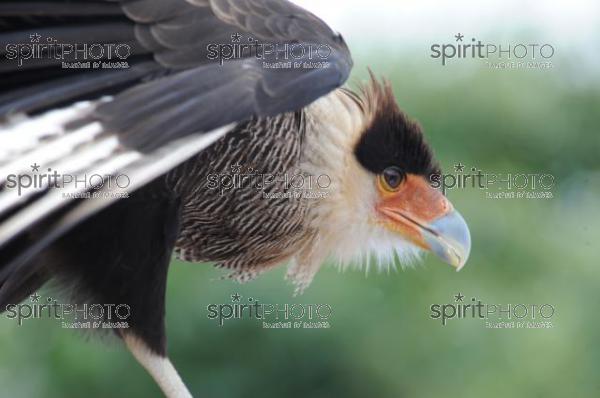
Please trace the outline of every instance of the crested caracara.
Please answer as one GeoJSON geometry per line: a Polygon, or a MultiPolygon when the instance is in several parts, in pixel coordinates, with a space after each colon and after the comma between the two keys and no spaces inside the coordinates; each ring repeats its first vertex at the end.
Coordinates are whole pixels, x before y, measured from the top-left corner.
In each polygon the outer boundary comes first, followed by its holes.
{"type": "Polygon", "coordinates": [[[214,263],[234,279],[244,282],[280,264],[289,264],[288,276],[301,292],[309,283],[326,260],[345,264],[372,255],[382,264],[406,260],[421,251],[430,251],[460,270],[470,251],[470,236],[465,222],[444,195],[430,185],[430,176],[440,171],[420,126],[399,109],[389,84],[373,79],[356,92],[343,87],[353,65],[346,42],[317,17],[285,0],[184,0],[4,1],[0,7],[0,311],[25,299],[51,279],[66,288],[73,303],[118,303],[130,306],[129,328],[114,330],[169,397],[191,396],[167,357],[164,319],[167,270],[173,254],[184,261],[214,263]]]}

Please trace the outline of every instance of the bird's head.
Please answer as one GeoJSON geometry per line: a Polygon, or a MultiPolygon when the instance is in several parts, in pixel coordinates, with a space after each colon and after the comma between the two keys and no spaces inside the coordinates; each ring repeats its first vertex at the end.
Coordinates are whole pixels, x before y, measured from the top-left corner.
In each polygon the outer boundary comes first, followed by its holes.
{"type": "Polygon", "coordinates": [[[347,150],[339,187],[340,194],[334,200],[344,204],[334,210],[337,225],[335,235],[337,240],[334,256],[342,262],[359,257],[375,255],[379,263],[392,262],[399,256],[401,260],[425,250],[434,253],[442,260],[459,270],[465,265],[470,251],[470,234],[466,222],[443,193],[431,186],[431,176],[440,173],[431,149],[426,142],[421,126],[407,117],[398,107],[389,83],[380,84],[372,78],[371,84],[353,99],[361,109],[364,118],[347,150]]]}

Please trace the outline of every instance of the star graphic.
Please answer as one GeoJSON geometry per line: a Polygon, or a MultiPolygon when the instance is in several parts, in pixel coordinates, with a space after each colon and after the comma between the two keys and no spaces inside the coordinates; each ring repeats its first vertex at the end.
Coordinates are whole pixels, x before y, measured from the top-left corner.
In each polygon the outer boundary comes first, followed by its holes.
{"type": "Polygon", "coordinates": [[[232,302],[240,302],[241,298],[241,296],[237,293],[231,295],[232,302]]]}
{"type": "Polygon", "coordinates": [[[32,43],[39,43],[40,40],[42,36],[37,33],[30,35],[30,39],[32,43]]]}
{"type": "Polygon", "coordinates": [[[459,33],[456,35],[455,36],[457,42],[460,41],[462,42],[464,37],[465,36],[460,33],[459,33]]]}
{"type": "Polygon", "coordinates": [[[454,168],[456,172],[460,172],[462,173],[464,171],[465,165],[463,165],[463,164],[459,162],[459,163],[454,166],[454,168]]]}
{"type": "Polygon", "coordinates": [[[465,296],[460,293],[459,293],[454,296],[455,297],[455,301],[458,302],[463,302],[465,296]]]}
{"type": "Polygon", "coordinates": [[[32,302],[36,303],[39,302],[41,296],[36,293],[38,292],[34,292],[34,294],[30,296],[32,302]]]}
{"type": "Polygon", "coordinates": [[[233,173],[238,174],[241,172],[242,168],[242,166],[238,163],[234,164],[233,164],[230,166],[233,173]]]}
{"type": "Polygon", "coordinates": [[[30,166],[32,170],[32,172],[38,172],[40,167],[41,166],[36,163],[34,163],[34,164],[30,166]]]}
{"type": "Polygon", "coordinates": [[[239,43],[241,40],[242,35],[239,34],[239,33],[235,33],[231,35],[231,41],[234,43],[239,43]]]}

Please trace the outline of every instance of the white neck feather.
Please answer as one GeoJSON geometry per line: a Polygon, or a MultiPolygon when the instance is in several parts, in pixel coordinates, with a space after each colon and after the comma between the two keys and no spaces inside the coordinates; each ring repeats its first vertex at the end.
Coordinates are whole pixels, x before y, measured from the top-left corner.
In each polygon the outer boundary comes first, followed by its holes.
{"type": "Polygon", "coordinates": [[[326,190],[327,194],[316,206],[310,206],[311,227],[315,230],[315,238],[311,243],[306,245],[307,249],[297,254],[288,274],[298,285],[300,290],[307,286],[322,262],[328,260],[342,268],[352,265],[369,268],[373,262],[379,269],[393,267],[399,260],[403,263],[409,263],[418,257],[420,251],[398,236],[389,232],[376,223],[375,207],[376,199],[375,176],[361,166],[354,155],[354,148],[369,122],[369,117],[353,99],[342,90],[338,90],[316,101],[307,109],[307,123],[306,142],[303,162],[301,168],[306,172],[315,176],[328,175],[331,180],[331,186],[326,190]]]}

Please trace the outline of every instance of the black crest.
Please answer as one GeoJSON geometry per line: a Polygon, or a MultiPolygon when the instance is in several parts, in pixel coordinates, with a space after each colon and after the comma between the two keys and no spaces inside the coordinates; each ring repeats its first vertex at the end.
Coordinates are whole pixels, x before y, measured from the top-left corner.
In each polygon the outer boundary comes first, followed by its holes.
{"type": "Polygon", "coordinates": [[[426,142],[420,125],[416,122],[409,119],[406,114],[399,109],[389,82],[379,83],[372,76],[370,86],[363,88],[363,108],[372,121],[362,135],[355,148],[355,155],[363,167],[376,174],[381,174],[386,167],[397,166],[406,173],[428,176],[439,172],[439,168],[434,158],[432,150],[426,142]]]}

